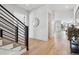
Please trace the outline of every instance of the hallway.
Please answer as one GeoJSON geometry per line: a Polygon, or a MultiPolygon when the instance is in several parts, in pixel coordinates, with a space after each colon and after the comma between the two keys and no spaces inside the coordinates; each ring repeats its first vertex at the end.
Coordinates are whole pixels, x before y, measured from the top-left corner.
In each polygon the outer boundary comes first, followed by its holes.
{"type": "MultiPolygon", "coordinates": [[[[57,33],[56,33],[54,37],[55,38],[50,39],[47,41],[43,41],[34,39],[30,39],[29,46],[29,50],[28,54],[31,55],[70,55],[69,42],[67,39],[66,35],[64,31],[61,32],[57,33]]],[[[26,54],[25,52],[24,54],[26,54]]]]}
{"type": "MultiPolygon", "coordinates": [[[[0,37],[4,37],[8,39],[13,40],[13,42],[16,41],[14,42],[20,43],[24,45],[25,45],[25,49],[27,46],[26,52],[25,50],[22,54],[26,55],[30,54],[28,55],[70,55],[70,44],[68,40],[66,39],[68,39],[64,30],[67,30],[70,25],[74,24],[74,8],[72,8],[76,5],[72,4],[71,5],[67,4],[49,4],[51,5],[47,4],[45,5],[41,4],[35,5],[36,4],[32,5],[26,6],[26,4],[20,5],[15,5],[17,4],[11,5],[5,4],[7,5],[2,4],[1,6],[2,10],[1,8],[1,14],[2,12],[0,19],[1,19],[0,24],[1,26],[0,35],[1,33],[0,37]],[[22,7],[28,7],[26,8],[22,9],[24,8],[22,7]],[[16,12],[15,10],[16,8],[16,12]],[[28,50],[29,48],[29,52],[28,50]],[[58,8],[59,7],[61,8],[58,8]],[[9,10],[10,9],[12,10],[9,10]]],[[[2,44],[2,39],[1,42],[2,44]]]]}

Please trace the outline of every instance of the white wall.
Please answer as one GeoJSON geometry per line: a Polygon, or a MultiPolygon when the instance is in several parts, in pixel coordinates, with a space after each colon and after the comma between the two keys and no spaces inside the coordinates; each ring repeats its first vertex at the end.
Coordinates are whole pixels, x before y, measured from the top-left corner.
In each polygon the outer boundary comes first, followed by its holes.
{"type": "MultiPolygon", "coordinates": [[[[51,21],[50,34],[51,34],[50,37],[53,37],[54,35],[55,29],[56,31],[55,27],[55,23],[56,21],[60,21],[60,27],[61,25],[62,20],[64,22],[66,22],[70,21],[71,23],[71,20],[73,24],[73,15],[74,17],[73,11],[63,11],[65,10],[61,11],[54,11],[51,9],[52,7],[50,9],[50,7],[46,5],[46,6],[41,7],[35,10],[30,13],[30,32],[29,30],[30,34],[29,32],[30,36],[29,34],[30,38],[34,38],[42,40],[48,40],[48,19],[49,21],[48,17],[48,13],[52,14],[51,15],[51,21]],[[38,17],[40,19],[40,23],[39,27],[35,28],[34,29],[32,25],[34,25],[32,23],[35,17],[38,17]],[[66,20],[67,21],[65,21],[65,20],[66,20]]],[[[61,28],[60,29],[61,31],[61,28]]],[[[57,28],[57,30],[58,30],[58,29],[57,28]]]]}
{"type": "Polygon", "coordinates": [[[21,21],[24,23],[25,21],[26,23],[24,24],[28,25],[28,18],[27,20],[28,12],[27,11],[21,8],[14,4],[3,4],[3,6],[7,9],[13,14],[21,21]]]}
{"type": "Polygon", "coordinates": [[[48,19],[49,23],[50,23],[48,29],[49,27],[48,31],[49,29],[49,38],[53,38],[54,34],[54,28],[55,16],[54,12],[50,9],[49,11],[48,9],[48,13],[50,13],[50,15],[48,14],[49,15],[48,19]],[[50,18],[49,19],[49,17],[50,17],[50,18]]]}
{"type": "Polygon", "coordinates": [[[29,37],[32,38],[33,38],[46,41],[48,40],[48,17],[47,10],[47,6],[43,6],[35,10],[30,13],[30,22],[29,22],[30,24],[29,35],[30,33],[29,37]],[[40,21],[40,23],[38,27],[37,28],[33,28],[33,23],[32,23],[35,17],[38,17],[40,21]]]}
{"type": "Polygon", "coordinates": [[[74,24],[76,25],[77,24],[76,15],[77,8],[79,7],[79,4],[76,4],[74,7],[74,24]]]}

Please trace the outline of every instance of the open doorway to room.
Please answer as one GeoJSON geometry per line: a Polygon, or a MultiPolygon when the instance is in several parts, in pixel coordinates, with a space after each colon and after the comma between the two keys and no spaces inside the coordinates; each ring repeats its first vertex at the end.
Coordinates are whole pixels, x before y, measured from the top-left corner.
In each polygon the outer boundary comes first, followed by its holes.
{"type": "MultiPolygon", "coordinates": [[[[54,37],[52,43],[54,43],[53,47],[55,48],[56,50],[53,51],[59,50],[60,52],[57,53],[57,54],[70,54],[70,42],[68,41],[68,38],[66,31],[70,25],[71,26],[72,24],[74,24],[74,11],[73,10],[75,9],[73,8],[74,5],[52,5],[53,6],[53,8],[50,8],[50,10],[52,12],[48,13],[48,38],[50,41],[51,37],[54,37]],[[61,48],[63,48],[62,51],[61,51],[61,48]],[[57,8],[57,7],[61,7],[61,8],[57,8]],[[53,28],[53,29],[52,28],[53,28]],[[61,52],[61,53],[60,53],[61,52]]],[[[51,6],[51,5],[50,5],[51,6]]],[[[53,49],[52,50],[53,50],[53,49]]]]}

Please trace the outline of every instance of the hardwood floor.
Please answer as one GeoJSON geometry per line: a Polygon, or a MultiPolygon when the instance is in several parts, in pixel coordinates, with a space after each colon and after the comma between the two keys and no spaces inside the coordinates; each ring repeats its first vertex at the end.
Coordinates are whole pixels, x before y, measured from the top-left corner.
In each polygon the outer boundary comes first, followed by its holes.
{"type": "Polygon", "coordinates": [[[31,55],[69,55],[70,54],[70,50],[69,41],[68,41],[66,36],[65,33],[61,32],[62,33],[56,33],[54,37],[55,38],[50,39],[47,41],[43,41],[34,39],[30,39],[29,45],[29,49],[28,54],[27,52],[23,54],[27,55],[25,54],[29,55],[27,54],[31,55]],[[60,36],[60,34],[61,34],[61,35],[60,36]]]}

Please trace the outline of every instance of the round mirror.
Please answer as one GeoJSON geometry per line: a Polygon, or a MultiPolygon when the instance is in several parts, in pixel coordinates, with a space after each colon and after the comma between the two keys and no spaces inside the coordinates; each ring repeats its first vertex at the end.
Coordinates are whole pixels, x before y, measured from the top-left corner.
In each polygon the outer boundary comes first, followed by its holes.
{"type": "Polygon", "coordinates": [[[35,28],[39,26],[39,18],[37,17],[36,16],[33,22],[33,27],[35,27],[35,28]]]}

